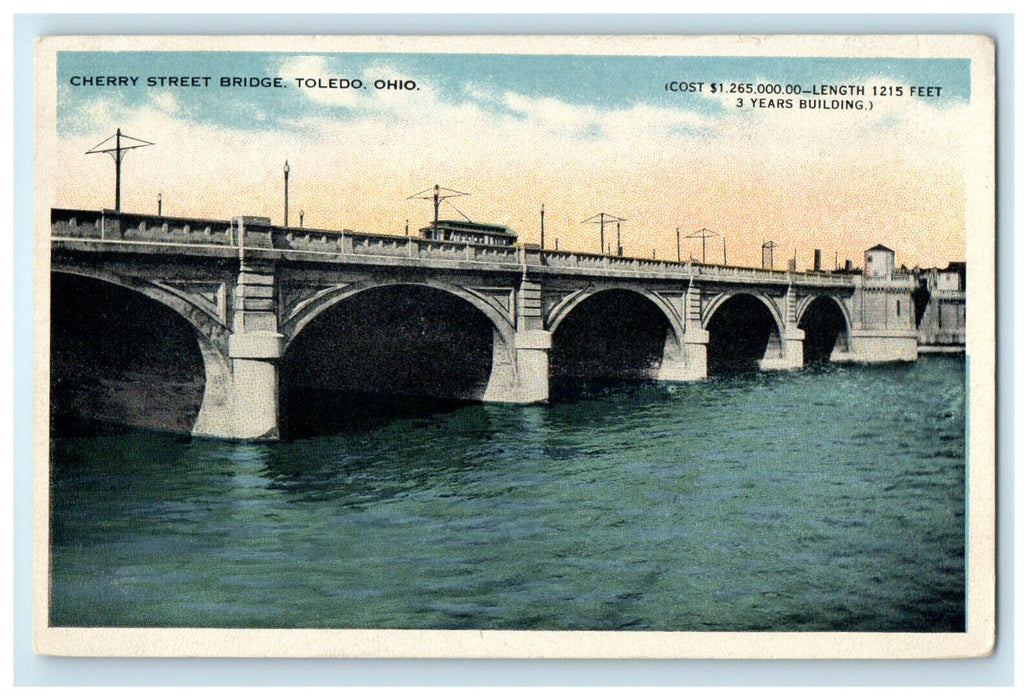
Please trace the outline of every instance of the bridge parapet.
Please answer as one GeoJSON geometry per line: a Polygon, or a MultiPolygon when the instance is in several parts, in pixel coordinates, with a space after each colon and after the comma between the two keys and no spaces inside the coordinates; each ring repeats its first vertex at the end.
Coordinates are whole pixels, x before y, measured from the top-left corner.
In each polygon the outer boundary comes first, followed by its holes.
{"type": "MultiPolygon", "coordinates": [[[[272,226],[268,219],[253,217],[239,217],[245,230],[243,246],[247,251],[290,252],[331,256],[450,261],[479,264],[518,265],[521,261],[519,248],[358,232],[272,226]]],[[[107,210],[52,209],[51,224],[51,238],[143,244],[201,246],[230,249],[240,246],[236,221],[128,214],[107,210]]]]}
{"type": "Polygon", "coordinates": [[[859,277],[857,283],[862,289],[870,291],[881,290],[912,290],[918,287],[918,281],[916,276],[910,273],[900,274],[897,273],[887,277],[871,277],[873,278],[859,277]]]}
{"type": "Polygon", "coordinates": [[[598,273],[623,275],[627,274],[652,276],[660,275],[688,280],[690,275],[690,264],[668,260],[658,260],[646,258],[630,258],[592,253],[577,253],[565,251],[549,251],[539,250],[537,246],[528,246],[525,250],[525,259],[528,264],[539,264],[548,269],[582,274],[598,272],[598,273]]]}
{"type": "Polygon", "coordinates": [[[512,247],[361,232],[274,226],[264,217],[238,217],[233,220],[221,220],[130,214],[106,210],[52,209],[51,234],[55,240],[78,240],[123,246],[129,244],[164,246],[186,246],[185,251],[202,247],[210,249],[200,254],[225,255],[241,247],[239,225],[244,224],[243,249],[255,257],[300,254],[320,259],[337,258],[345,262],[396,263],[404,261],[427,261],[452,267],[469,267],[514,269],[526,265],[590,276],[674,277],[690,279],[690,263],[562,251],[545,251],[535,247],[512,247]]]}
{"type": "Polygon", "coordinates": [[[526,250],[530,260],[537,252],[543,266],[551,268],[567,269],[583,271],[588,270],[599,270],[674,273],[689,277],[690,268],[688,263],[651,259],[615,256],[591,253],[542,250],[530,246],[526,250]]]}
{"type": "Polygon", "coordinates": [[[180,217],[162,217],[122,213],[111,210],[84,210],[52,209],[51,224],[51,235],[55,238],[64,238],[137,242],[171,243],[193,245],[233,246],[233,226],[231,220],[221,220],[180,217]]]}
{"type": "Polygon", "coordinates": [[[819,271],[791,271],[719,265],[710,265],[694,263],[693,267],[695,279],[702,281],[738,284],[777,284],[788,285],[793,284],[826,287],[854,287],[860,275],[850,275],[819,271]]]}

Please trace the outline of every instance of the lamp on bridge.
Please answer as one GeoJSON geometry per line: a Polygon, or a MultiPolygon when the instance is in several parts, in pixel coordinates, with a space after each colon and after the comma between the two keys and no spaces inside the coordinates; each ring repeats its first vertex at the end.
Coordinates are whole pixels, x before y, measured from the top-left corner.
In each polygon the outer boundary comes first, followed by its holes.
{"type": "Polygon", "coordinates": [[[287,227],[289,222],[288,204],[289,198],[288,194],[289,190],[289,175],[290,169],[287,159],[284,165],[284,226],[287,227]]]}

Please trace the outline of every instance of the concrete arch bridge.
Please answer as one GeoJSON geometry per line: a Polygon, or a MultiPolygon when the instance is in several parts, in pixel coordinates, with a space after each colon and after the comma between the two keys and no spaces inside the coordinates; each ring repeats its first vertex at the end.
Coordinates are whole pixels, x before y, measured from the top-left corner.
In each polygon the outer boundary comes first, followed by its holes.
{"type": "Polygon", "coordinates": [[[751,269],[360,233],[272,226],[267,219],[206,220],[54,208],[51,219],[51,414],[80,413],[111,421],[223,438],[256,440],[280,437],[285,396],[297,391],[352,390],[394,395],[514,403],[545,402],[555,381],[567,379],[637,378],[679,382],[694,381],[731,368],[794,369],[814,361],[853,362],[911,361],[918,355],[911,277],[871,279],[859,275],[751,269]]]}

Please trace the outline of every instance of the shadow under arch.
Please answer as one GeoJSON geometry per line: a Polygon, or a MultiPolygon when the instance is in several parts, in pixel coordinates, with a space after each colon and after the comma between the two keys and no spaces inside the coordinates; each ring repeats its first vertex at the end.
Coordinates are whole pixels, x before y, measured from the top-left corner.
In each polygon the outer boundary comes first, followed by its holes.
{"type": "Polygon", "coordinates": [[[680,335],[669,315],[657,302],[641,292],[619,287],[592,290],[574,297],[563,309],[552,314],[549,323],[553,333],[550,360],[551,396],[567,394],[562,385],[574,382],[627,380],[653,380],[665,377],[665,362],[678,362],[680,355],[680,335]]]}
{"type": "Polygon", "coordinates": [[[58,270],[51,273],[50,366],[51,429],[58,434],[89,432],[123,426],[187,434],[194,432],[217,434],[229,417],[220,415],[220,408],[227,406],[226,393],[229,385],[229,369],[209,324],[200,326],[186,313],[187,302],[162,290],[115,278],[58,270]]]}
{"type": "Polygon", "coordinates": [[[317,313],[308,313],[303,322],[295,322],[280,362],[281,433],[288,438],[330,433],[400,415],[420,414],[482,399],[495,375],[513,375],[513,362],[499,328],[484,311],[452,291],[425,284],[397,283],[372,285],[324,300],[317,313]]]}
{"type": "Polygon", "coordinates": [[[754,294],[745,293],[725,294],[713,301],[702,315],[702,324],[709,333],[707,357],[708,375],[755,370],[762,366],[767,358],[781,357],[782,351],[782,326],[778,313],[774,308],[771,301],[754,294]]]}
{"type": "Polygon", "coordinates": [[[281,332],[284,336],[286,349],[308,324],[330,309],[357,295],[381,288],[412,287],[435,289],[451,295],[468,303],[483,313],[494,326],[501,337],[508,341],[512,340],[514,332],[513,322],[508,316],[490,302],[471,290],[434,280],[423,280],[419,282],[369,282],[341,285],[315,295],[304,301],[289,312],[281,324],[281,332]]]}
{"type": "Polygon", "coordinates": [[[803,361],[805,365],[822,364],[848,352],[850,345],[850,323],[847,311],[840,300],[827,295],[820,295],[806,299],[799,313],[798,327],[805,333],[803,344],[803,361]]]}

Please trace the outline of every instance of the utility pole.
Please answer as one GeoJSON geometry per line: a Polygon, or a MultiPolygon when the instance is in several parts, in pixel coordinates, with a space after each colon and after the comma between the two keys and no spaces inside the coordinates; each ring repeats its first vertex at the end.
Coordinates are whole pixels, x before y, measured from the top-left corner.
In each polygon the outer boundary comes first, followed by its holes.
{"type": "Polygon", "coordinates": [[[702,264],[706,263],[706,238],[716,237],[718,234],[705,228],[703,228],[688,236],[688,238],[700,238],[702,242],[702,264]]]}
{"type": "MultiPolygon", "coordinates": [[[[600,228],[600,248],[601,254],[605,254],[605,224],[617,223],[620,227],[620,222],[627,220],[614,215],[601,212],[590,217],[579,223],[583,224],[599,222],[600,228]]],[[[620,246],[620,228],[619,229],[619,248],[620,246]]]]}
{"type": "Polygon", "coordinates": [[[762,269],[774,269],[774,250],[777,246],[773,240],[763,241],[762,246],[762,269]]]}
{"type": "Polygon", "coordinates": [[[106,139],[86,152],[86,154],[107,153],[114,158],[116,174],[115,183],[115,212],[121,211],[121,167],[122,159],[126,151],[155,144],[122,134],[119,127],[115,135],[106,139]],[[101,148],[109,143],[114,138],[114,147],[101,148]],[[131,141],[130,145],[123,145],[123,139],[131,141]]]}
{"type": "Polygon", "coordinates": [[[287,227],[289,222],[289,175],[290,169],[287,159],[284,165],[284,227],[287,227]]]}
{"type": "Polygon", "coordinates": [[[680,232],[678,226],[676,229],[676,238],[677,258],[677,262],[681,262],[680,232]]]}
{"type": "MultiPolygon", "coordinates": [[[[406,199],[416,199],[431,200],[433,203],[433,215],[434,213],[432,233],[434,235],[438,228],[439,224],[439,206],[442,201],[456,197],[469,195],[467,193],[447,188],[441,188],[437,183],[433,187],[411,195],[406,199]]],[[[466,218],[466,214],[460,213],[466,218]]]]}
{"type": "Polygon", "coordinates": [[[620,225],[621,221],[616,222],[617,236],[617,243],[616,245],[617,255],[622,258],[623,252],[621,242],[620,225]]]}

